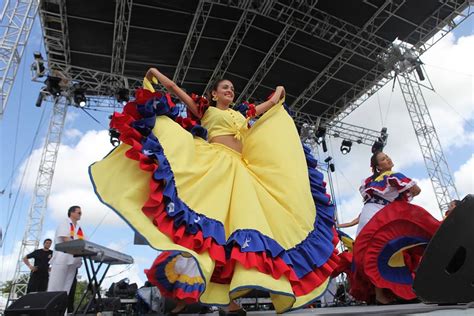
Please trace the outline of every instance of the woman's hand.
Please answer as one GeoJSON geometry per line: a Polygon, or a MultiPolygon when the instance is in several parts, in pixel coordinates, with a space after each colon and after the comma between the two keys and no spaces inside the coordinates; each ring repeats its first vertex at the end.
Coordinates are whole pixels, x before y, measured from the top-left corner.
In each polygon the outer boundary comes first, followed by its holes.
{"type": "Polygon", "coordinates": [[[408,189],[408,191],[412,197],[414,197],[420,194],[421,190],[418,186],[419,185],[414,185],[414,186],[408,189]]]}
{"type": "Polygon", "coordinates": [[[277,104],[283,97],[284,99],[285,94],[285,90],[283,86],[277,86],[273,95],[270,99],[270,100],[273,104],[277,104]]]}
{"type": "Polygon", "coordinates": [[[158,73],[159,73],[157,69],[152,67],[151,69],[150,67],[145,76],[150,82],[153,82],[153,78],[157,78],[158,77],[158,73]]]}
{"type": "Polygon", "coordinates": [[[284,86],[277,86],[276,90],[279,91],[280,91],[280,95],[279,100],[283,99],[285,96],[285,90],[284,86]]]}

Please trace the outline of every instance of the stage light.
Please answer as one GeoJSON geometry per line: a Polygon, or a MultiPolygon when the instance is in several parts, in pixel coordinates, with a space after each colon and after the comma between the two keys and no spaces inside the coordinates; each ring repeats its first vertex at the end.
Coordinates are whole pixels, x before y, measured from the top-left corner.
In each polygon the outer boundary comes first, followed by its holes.
{"type": "Polygon", "coordinates": [[[122,89],[118,89],[116,93],[116,97],[117,101],[123,105],[126,105],[130,98],[129,90],[124,88],[120,88],[122,89]]]}
{"type": "Polygon", "coordinates": [[[381,129],[381,133],[380,135],[377,139],[372,146],[371,150],[373,154],[374,153],[379,151],[383,151],[384,147],[386,144],[388,136],[387,129],[388,128],[384,127],[381,129]]]}
{"type": "Polygon", "coordinates": [[[119,140],[120,134],[120,132],[114,128],[110,128],[109,130],[110,142],[113,145],[111,146],[117,147],[120,143],[120,138],[119,140]]]}
{"type": "Polygon", "coordinates": [[[326,134],[326,128],[322,127],[318,127],[317,131],[316,132],[316,137],[319,138],[324,138],[326,134]]]}
{"type": "Polygon", "coordinates": [[[323,152],[327,152],[328,150],[326,142],[324,138],[323,137],[321,144],[322,144],[323,152]]]}
{"type": "Polygon", "coordinates": [[[48,76],[44,83],[46,84],[46,91],[47,91],[52,95],[55,97],[56,97],[60,96],[61,92],[61,88],[59,84],[61,80],[61,78],[48,76]]]}
{"type": "Polygon", "coordinates": [[[43,99],[43,95],[42,91],[40,91],[37,98],[35,105],[37,107],[41,107],[43,99]]]}
{"type": "Polygon", "coordinates": [[[344,139],[341,144],[340,150],[343,155],[344,155],[348,154],[351,150],[352,144],[353,143],[349,140],[344,139]]]}
{"type": "Polygon", "coordinates": [[[78,86],[77,85],[74,89],[73,94],[73,99],[76,107],[80,107],[81,108],[85,107],[87,103],[87,99],[85,95],[85,89],[82,88],[78,86]]]}

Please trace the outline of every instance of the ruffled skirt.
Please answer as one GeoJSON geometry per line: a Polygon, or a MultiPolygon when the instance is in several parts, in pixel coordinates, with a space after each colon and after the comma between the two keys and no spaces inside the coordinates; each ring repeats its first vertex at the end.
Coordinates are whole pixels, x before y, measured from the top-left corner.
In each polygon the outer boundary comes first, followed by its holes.
{"type": "MultiPolygon", "coordinates": [[[[155,99],[141,104],[129,103],[122,114],[115,114],[112,125],[119,130],[123,143],[102,160],[90,166],[91,179],[99,199],[114,210],[155,249],[186,254],[194,262],[202,280],[202,285],[194,279],[185,298],[206,304],[223,305],[255,288],[267,290],[271,295],[275,308],[279,312],[301,307],[319,297],[325,290],[330,274],[337,265],[336,236],[333,226],[334,208],[326,192],[321,174],[315,168],[316,162],[301,144],[293,121],[281,104],[274,106],[255,123],[246,136],[242,154],[220,144],[208,142],[188,132],[170,118],[172,108],[165,98],[155,99]]],[[[165,282],[159,273],[165,265],[160,261],[154,264],[147,274],[153,283],[165,282]]]]}
{"type": "Polygon", "coordinates": [[[352,270],[349,274],[351,286],[350,294],[358,300],[372,302],[375,298],[375,287],[387,289],[393,292],[396,296],[406,300],[415,299],[416,295],[412,288],[415,273],[423,254],[425,248],[441,223],[421,207],[403,201],[396,201],[387,205],[375,214],[359,233],[354,244],[352,270]]]}

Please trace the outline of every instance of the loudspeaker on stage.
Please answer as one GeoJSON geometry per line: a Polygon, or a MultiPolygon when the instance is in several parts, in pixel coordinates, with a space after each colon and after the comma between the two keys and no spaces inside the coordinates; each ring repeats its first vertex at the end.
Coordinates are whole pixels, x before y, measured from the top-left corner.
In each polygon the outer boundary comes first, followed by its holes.
{"type": "Polygon", "coordinates": [[[35,292],[27,294],[14,302],[5,310],[5,316],[22,316],[26,315],[31,316],[55,316],[64,315],[67,307],[68,299],[67,292],[35,292]]]}
{"type": "Polygon", "coordinates": [[[416,273],[413,287],[418,297],[424,302],[430,303],[449,304],[466,303],[474,301],[474,195],[470,194],[464,198],[461,202],[450,214],[443,222],[440,227],[431,240],[426,249],[419,267],[416,273]]]}

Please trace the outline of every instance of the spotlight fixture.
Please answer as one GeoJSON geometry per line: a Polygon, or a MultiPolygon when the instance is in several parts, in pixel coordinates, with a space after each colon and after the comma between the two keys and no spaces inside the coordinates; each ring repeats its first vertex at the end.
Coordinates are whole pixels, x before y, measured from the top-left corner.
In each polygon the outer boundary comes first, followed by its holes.
{"type": "Polygon", "coordinates": [[[386,145],[388,136],[387,129],[388,128],[384,127],[381,129],[381,133],[380,135],[377,139],[372,146],[371,150],[373,154],[374,153],[379,151],[383,151],[384,146],[386,145]]]}
{"type": "Polygon", "coordinates": [[[35,105],[37,107],[41,107],[43,100],[43,95],[42,91],[40,91],[37,98],[35,105]]]}
{"type": "Polygon", "coordinates": [[[34,52],[34,60],[31,66],[32,75],[35,79],[36,78],[44,77],[45,71],[44,60],[40,52],[36,51],[38,52],[34,52]]]}
{"type": "Polygon", "coordinates": [[[85,95],[85,89],[81,88],[80,86],[76,86],[74,89],[73,94],[73,100],[75,104],[76,107],[80,107],[81,108],[85,107],[87,103],[87,99],[85,95]]]}
{"type": "Polygon", "coordinates": [[[120,134],[120,133],[117,129],[113,128],[111,128],[109,129],[110,143],[113,145],[111,146],[117,147],[120,143],[120,138],[119,140],[120,134]]]}
{"type": "Polygon", "coordinates": [[[52,95],[55,97],[56,97],[60,96],[61,92],[61,88],[59,84],[61,80],[61,78],[56,77],[48,76],[44,83],[46,84],[46,91],[47,91],[52,95]]]}
{"type": "Polygon", "coordinates": [[[123,105],[127,105],[126,104],[129,100],[130,99],[130,95],[129,90],[124,88],[119,88],[116,93],[116,97],[117,101],[123,105]]]}
{"type": "Polygon", "coordinates": [[[323,138],[321,142],[323,150],[323,152],[327,152],[328,151],[326,142],[324,138],[323,138]]]}
{"type": "Polygon", "coordinates": [[[349,153],[351,151],[352,143],[350,140],[344,139],[341,144],[340,150],[343,155],[345,155],[349,153]]]}
{"type": "Polygon", "coordinates": [[[326,134],[326,128],[322,127],[318,127],[318,128],[315,135],[316,135],[317,138],[324,138],[326,134]]]}
{"type": "Polygon", "coordinates": [[[335,166],[333,162],[331,162],[333,158],[330,156],[329,156],[323,161],[326,162],[328,164],[329,168],[330,171],[333,172],[335,171],[335,166]]]}

